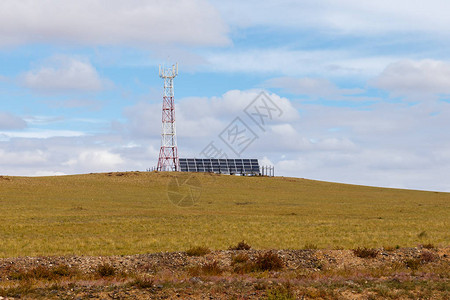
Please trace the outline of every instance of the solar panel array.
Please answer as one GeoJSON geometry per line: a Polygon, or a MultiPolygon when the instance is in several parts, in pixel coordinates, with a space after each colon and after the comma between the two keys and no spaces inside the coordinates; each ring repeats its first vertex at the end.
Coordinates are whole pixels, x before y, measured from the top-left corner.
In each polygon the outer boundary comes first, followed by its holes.
{"type": "Polygon", "coordinates": [[[252,175],[256,175],[260,173],[259,163],[257,159],[196,159],[179,158],[180,166],[180,170],[183,172],[211,172],[223,174],[237,174],[252,175]]]}

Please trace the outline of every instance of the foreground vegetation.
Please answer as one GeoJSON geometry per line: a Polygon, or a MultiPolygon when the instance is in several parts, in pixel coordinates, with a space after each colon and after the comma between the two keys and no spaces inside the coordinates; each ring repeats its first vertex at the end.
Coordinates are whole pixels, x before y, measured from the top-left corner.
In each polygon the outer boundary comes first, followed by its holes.
{"type": "Polygon", "coordinates": [[[33,178],[0,176],[0,257],[52,255],[118,255],[168,251],[182,251],[200,245],[215,249],[225,249],[236,241],[245,240],[257,249],[302,249],[308,244],[318,248],[339,249],[352,249],[358,247],[408,247],[431,243],[437,246],[449,246],[450,194],[444,193],[388,189],[321,182],[302,179],[286,178],[248,177],[201,174],[195,175],[201,187],[201,196],[193,206],[178,207],[168,200],[167,186],[173,174],[131,172],[33,178]]]}
{"type": "Polygon", "coordinates": [[[130,299],[276,299],[446,299],[450,298],[449,269],[450,248],[436,248],[430,244],[425,247],[391,249],[358,248],[351,250],[252,250],[248,244],[242,243],[233,249],[246,249],[242,250],[211,251],[205,247],[194,247],[185,252],[173,252],[127,256],[101,257],[74,256],[0,259],[0,297],[8,297],[34,299],[130,299]]]}

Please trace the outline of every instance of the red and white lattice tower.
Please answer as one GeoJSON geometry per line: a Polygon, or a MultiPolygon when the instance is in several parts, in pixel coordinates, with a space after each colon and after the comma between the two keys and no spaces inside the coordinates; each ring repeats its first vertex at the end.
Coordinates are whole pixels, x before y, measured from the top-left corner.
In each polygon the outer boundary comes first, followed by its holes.
{"type": "Polygon", "coordinates": [[[178,74],[178,64],[171,66],[171,68],[159,67],[159,76],[164,79],[164,88],[162,112],[162,133],[161,146],[157,169],[159,171],[179,171],[179,161],[176,134],[175,112],[174,95],[173,80],[178,74]]]}

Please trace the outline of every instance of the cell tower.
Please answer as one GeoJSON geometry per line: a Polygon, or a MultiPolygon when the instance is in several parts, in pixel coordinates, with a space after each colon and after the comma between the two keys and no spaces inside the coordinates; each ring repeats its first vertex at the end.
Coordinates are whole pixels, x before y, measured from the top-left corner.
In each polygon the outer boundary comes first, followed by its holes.
{"type": "Polygon", "coordinates": [[[159,171],[179,171],[179,160],[177,147],[175,115],[174,95],[173,80],[178,74],[178,63],[169,68],[159,66],[159,76],[164,79],[164,89],[162,111],[162,133],[161,146],[157,169],[159,171]]]}

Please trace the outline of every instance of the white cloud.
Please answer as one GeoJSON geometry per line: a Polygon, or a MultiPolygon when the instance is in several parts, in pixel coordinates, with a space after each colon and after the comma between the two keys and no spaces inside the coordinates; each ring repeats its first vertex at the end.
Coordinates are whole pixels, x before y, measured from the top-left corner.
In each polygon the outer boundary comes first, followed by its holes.
{"type": "Polygon", "coordinates": [[[9,131],[0,131],[0,140],[8,141],[14,138],[28,138],[45,139],[55,137],[76,137],[85,135],[85,133],[80,131],[68,130],[45,129],[27,128],[29,129],[18,131],[13,130],[9,131]]]}
{"type": "Polygon", "coordinates": [[[279,160],[275,165],[277,175],[291,176],[328,181],[385,187],[430,190],[450,191],[450,184],[445,180],[450,164],[448,160],[441,159],[429,152],[425,155],[416,149],[409,148],[397,144],[393,147],[388,147],[384,145],[361,148],[357,151],[347,152],[325,151],[309,151],[300,153],[288,159],[279,160]]]}
{"type": "Polygon", "coordinates": [[[63,164],[71,167],[75,166],[86,169],[88,168],[95,171],[105,171],[112,170],[123,165],[124,161],[119,154],[113,153],[107,150],[88,150],[86,151],[81,151],[76,158],[72,158],[63,164]]]}
{"type": "Polygon", "coordinates": [[[398,60],[398,57],[386,55],[369,56],[366,54],[351,50],[295,50],[283,48],[256,48],[252,49],[227,51],[219,51],[207,52],[204,54],[208,69],[220,72],[264,73],[271,74],[282,74],[288,76],[333,76],[342,78],[348,76],[355,77],[355,76],[368,78],[377,75],[382,71],[383,67],[392,62],[398,60]]]}
{"type": "Polygon", "coordinates": [[[252,149],[260,149],[260,155],[269,155],[276,165],[277,174],[322,180],[378,186],[450,191],[450,184],[444,179],[450,167],[450,132],[443,129],[449,127],[448,116],[450,109],[450,104],[443,102],[427,102],[414,105],[403,103],[392,104],[380,103],[361,109],[341,107],[328,107],[317,105],[301,105],[302,117],[296,122],[291,124],[292,128],[280,127],[271,134],[261,137],[261,142],[252,149]]]}
{"type": "Polygon", "coordinates": [[[145,170],[156,164],[158,152],[153,147],[146,145],[132,144],[116,135],[96,135],[96,136],[46,137],[16,137],[6,141],[0,140],[0,163],[2,167],[1,174],[25,176],[40,176],[99,172],[145,170]]]}
{"type": "Polygon", "coordinates": [[[34,90],[44,92],[90,91],[100,91],[108,82],[100,77],[96,70],[88,61],[80,60],[75,58],[63,56],[56,56],[47,61],[46,65],[43,66],[36,70],[33,70],[23,74],[21,79],[23,84],[27,87],[34,90]]]}
{"type": "MultiPolygon", "coordinates": [[[[305,95],[312,98],[321,97],[325,97],[329,100],[343,100],[343,96],[354,95],[363,93],[364,90],[355,88],[351,89],[342,89],[336,86],[335,84],[328,80],[323,78],[313,78],[305,77],[301,78],[285,77],[277,77],[265,81],[263,85],[270,88],[281,88],[285,92],[292,93],[290,94],[305,95]]],[[[346,99],[351,99],[347,97],[346,99]]]]}
{"type": "Polygon", "coordinates": [[[32,176],[60,176],[69,175],[62,172],[46,171],[38,171],[32,176]]]}
{"type": "Polygon", "coordinates": [[[357,150],[359,146],[352,140],[351,136],[336,134],[330,134],[326,130],[312,131],[306,121],[299,120],[296,122],[272,125],[270,125],[266,133],[260,135],[258,140],[249,148],[249,151],[261,152],[261,149],[267,149],[271,153],[279,153],[283,156],[290,155],[300,152],[324,152],[324,151],[340,153],[351,153],[357,150]]]}
{"type": "Polygon", "coordinates": [[[38,166],[45,162],[49,159],[49,154],[44,152],[40,149],[23,149],[21,150],[17,149],[14,151],[8,151],[0,148],[0,163],[3,168],[2,172],[7,171],[11,165],[13,170],[15,167],[26,166],[38,166]]]}
{"type": "Polygon", "coordinates": [[[28,124],[33,125],[45,125],[57,123],[65,121],[65,118],[61,116],[51,116],[39,115],[36,115],[32,116],[26,116],[24,119],[28,124]]]}
{"type": "Polygon", "coordinates": [[[25,121],[21,118],[17,116],[11,114],[7,112],[0,112],[0,130],[12,130],[23,129],[27,127],[27,125],[25,121]]]}
{"type": "MultiPolygon", "coordinates": [[[[244,115],[244,109],[260,94],[261,90],[250,90],[244,91],[236,90],[232,90],[227,92],[220,97],[213,97],[209,98],[195,97],[176,99],[176,110],[177,134],[184,137],[195,138],[209,137],[218,135],[235,117],[244,115]]],[[[161,132],[161,104],[141,102],[124,110],[124,115],[127,119],[127,132],[134,137],[151,137],[155,138],[160,136],[161,132]]],[[[283,113],[280,117],[274,118],[273,122],[277,123],[295,120],[298,118],[298,112],[287,98],[281,97],[275,94],[268,94],[273,102],[280,108],[283,113]]]]}
{"type": "Polygon", "coordinates": [[[259,1],[255,0],[243,1],[234,0],[226,1],[215,0],[214,2],[231,25],[241,27],[248,27],[259,26],[280,28],[317,29],[330,34],[340,33],[353,35],[358,34],[362,35],[407,32],[422,32],[448,35],[450,27],[450,21],[447,13],[450,9],[450,3],[445,0],[416,1],[402,0],[384,0],[374,1],[344,0],[339,1],[329,0],[305,0],[301,1],[291,0],[282,1],[272,0],[265,0],[259,1]]]}
{"type": "MultiPolygon", "coordinates": [[[[162,104],[151,103],[143,102],[139,102],[133,106],[125,108],[123,114],[126,119],[126,124],[118,123],[113,123],[117,130],[121,130],[124,126],[126,130],[126,134],[130,134],[135,138],[142,138],[155,137],[161,135],[161,126],[162,114],[161,112],[162,104]]],[[[176,119],[178,114],[178,111],[176,111],[176,119]]]]}
{"type": "MultiPolygon", "coordinates": [[[[181,99],[178,104],[183,117],[191,120],[196,119],[199,117],[212,117],[215,119],[226,119],[229,123],[235,117],[243,112],[246,107],[261,94],[261,90],[256,89],[254,90],[247,90],[243,91],[239,90],[231,90],[225,93],[220,97],[203,98],[195,97],[181,99]]],[[[298,114],[289,100],[274,93],[266,93],[270,98],[283,112],[283,113],[277,121],[282,121],[291,120],[297,118],[298,114]]]]}
{"type": "Polygon", "coordinates": [[[450,63],[441,61],[432,60],[431,59],[418,61],[406,60],[396,62],[388,65],[380,75],[372,81],[372,84],[378,88],[386,90],[396,96],[406,96],[414,98],[443,94],[450,94],[450,63]]]}
{"type": "Polygon", "coordinates": [[[66,43],[90,45],[110,45],[141,46],[148,47],[155,43],[160,44],[168,43],[194,45],[223,45],[229,43],[227,35],[227,28],[216,9],[205,0],[170,0],[160,1],[130,0],[126,1],[116,0],[43,0],[39,1],[29,0],[2,0],[0,4],[0,45],[10,45],[32,43],[66,43]]]}

